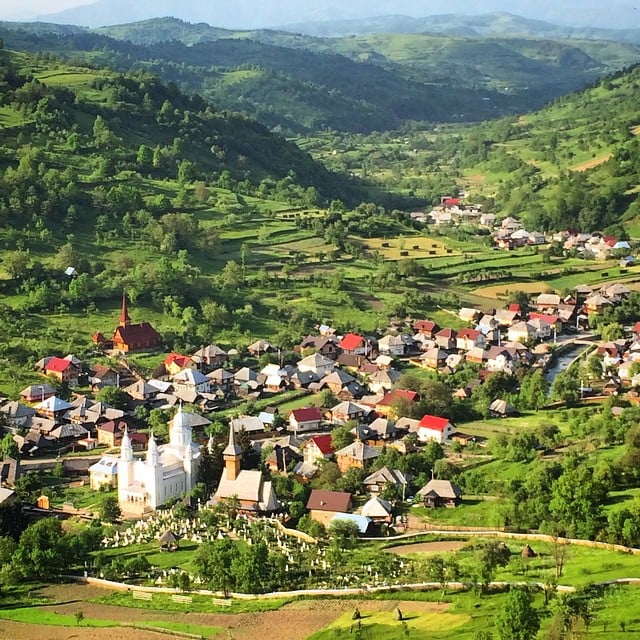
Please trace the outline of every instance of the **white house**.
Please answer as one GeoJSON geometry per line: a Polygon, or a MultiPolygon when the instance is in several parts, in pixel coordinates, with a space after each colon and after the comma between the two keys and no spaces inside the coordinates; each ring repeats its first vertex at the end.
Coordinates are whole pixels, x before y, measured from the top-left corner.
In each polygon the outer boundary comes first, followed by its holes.
{"type": "Polygon", "coordinates": [[[319,429],[322,419],[322,413],[318,407],[308,407],[293,410],[289,416],[289,422],[290,428],[295,434],[303,432],[314,431],[319,429]]]}
{"type": "Polygon", "coordinates": [[[337,364],[332,360],[318,353],[314,353],[300,360],[297,365],[298,371],[303,372],[311,372],[316,374],[320,377],[332,372],[337,364]]]}
{"type": "Polygon", "coordinates": [[[199,371],[186,368],[173,376],[173,384],[176,389],[182,391],[194,391],[197,393],[210,393],[211,389],[211,382],[209,378],[199,371]]]}
{"type": "Polygon", "coordinates": [[[456,430],[452,423],[448,419],[427,414],[422,418],[418,424],[417,433],[418,440],[424,442],[435,441],[442,444],[449,440],[451,436],[456,430]]]}

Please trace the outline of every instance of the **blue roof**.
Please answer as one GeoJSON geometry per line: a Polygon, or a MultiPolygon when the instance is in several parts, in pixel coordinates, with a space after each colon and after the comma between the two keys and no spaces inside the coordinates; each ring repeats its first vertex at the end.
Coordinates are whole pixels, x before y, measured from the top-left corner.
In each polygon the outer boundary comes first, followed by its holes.
{"type": "Polygon", "coordinates": [[[116,475],[118,466],[118,460],[114,458],[111,459],[107,458],[103,458],[89,468],[89,472],[96,472],[114,475],[116,475]]]}
{"type": "Polygon", "coordinates": [[[331,522],[338,520],[342,520],[354,522],[358,527],[361,534],[365,534],[368,528],[371,523],[371,519],[367,517],[358,514],[342,513],[336,513],[331,520],[331,522]]]}

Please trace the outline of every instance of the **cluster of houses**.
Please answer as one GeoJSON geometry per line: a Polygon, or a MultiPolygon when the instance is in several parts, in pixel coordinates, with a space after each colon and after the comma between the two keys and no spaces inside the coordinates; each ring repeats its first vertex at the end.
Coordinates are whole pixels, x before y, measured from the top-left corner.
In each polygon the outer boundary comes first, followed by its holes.
{"type": "Polygon", "coordinates": [[[631,339],[621,339],[599,343],[594,355],[599,359],[601,370],[598,375],[604,382],[600,390],[601,395],[617,395],[625,392],[629,398],[640,398],[640,322],[636,322],[632,329],[631,339]]]}
{"type": "Polygon", "coordinates": [[[557,244],[567,251],[574,250],[585,259],[608,260],[614,252],[623,252],[621,259],[621,266],[626,266],[633,261],[633,257],[625,254],[631,250],[629,242],[597,232],[587,233],[575,230],[567,230],[548,236],[537,230],[527,230],[521,221],[511,216],[498,220],[495,214],[488,212],[483,212],[481,206],[465,203],[462,197],[443,196],[439,206],[434,207],[430,212],[418,211],[409,214],[411,219],[422,224],[431,224],[437,227],[465,224],[475,225],[492,231],[493,245],[498,248],[508,250],[526,246],[537,246],[549,243],[557,244]]]}
{"type": "MultiPolygon", "coordinates": [[[[417,392],[396,388],[401,372],[393,366],[400,360],[444,373],[453,372],[466,362],[481,365],[480,379],[453,394],[457,398],[468,398],[477,384],[493,371],[513,372],[517,362],[533,363],[536,357],[534,344],[584,324],[591,313],[620,302],[630,291],[622,284],[608,284],[597,290],[585,286],[577,287],[574,295],[564,299],[555,294],[540,294],[526,313],[517,305],[488,311],[462,308],[458,317],[470,326],[457,330],[426,319],[413,322],[412,332],[389,334],[379,338],[351,333],[339,336],[330,326],[319,326],[317,334],[306,336],[295,349],[300,359],[295,364],[271,363],[261,367],[231,366],[241,355],[210,344],[189,355],[170,353],[150,378],[141,376],[121,361],[116,365],[88,365],[73,355],[45,357],[36,364],[42,381],[21,391],[21,401],[6,401],[0,407],[7,430],[11,432],[23,456],[36,455],[62,446],[91,449],[100,446],[120,450],[106,455],[88,470],[91,488],[116,487],[124,513],[144,514],[182,495],[194,486],[201,457],[199,442],[205,442],[205,428],[212,422],[206,415],[239,399],[272,398],[277,406],[277,394],[290,389],[312,394],[328,390],[336,400],[328,407],[304,406],[281,416],[276,405],[254,415],[240,415],[230,420],[229,441],[224,451],[225,470],[212,504],[235,497],[244,513],[276,513],[281,507],[272,485],[259,470],[240,469],[241,450],[236,437],[244,430],[256,444],[269,438],[272,448],[265,460],[272,473],[292,472],[304,483],[315,477],[326,460],[334,460],[342,474],[353,468],[371,472],[363,484],[370,500],[358,516],[361,525],[392,517],[390,506],[379,494],[391,482],[403,497],[410,491],[410,478],[396,469],[374,469],[384,447],[395,447],[404,454],[418,443],[469,441],[448,419],[428,414],[417,420],[396,413],[399,407],[420,401],[417,392]],[[117,409],[80,394],[68,402],[57,396],[52,378],[71,387],[88,384],[95,392],[107,386],[119,387],[127,399],[125,409],[117,409]],[[136,430],[135,408],[174,410],[167,443],[161,445],[149,432],[136,430]],[[349,423],[355,441],[335,451],[330,429],[349,423]],[[185,403],[199,408],[199,412],[183,410],[185,403]]],[[[601,344],[604,370],[623,380],[633,380],[640,366],[640,324],[633,342],[601,344]]],[[[313,493],[307,508],[323,525],[330,518],[351,516],[350,501],[338,492],[313,493]]],[[[453,485],[435,479],[416,494],[426,506],[456,506],[461,492],[453,485]]],[[[279,349],[267,340],[258,340],[246,349],[255,363],[267,352],[280,361],[279,349]]],[[[125,297],[119,326],[128,326],[129,318],[125,297]]],[[[505,415],[511,407],[495,404],[495,415],[505,415]]]]}

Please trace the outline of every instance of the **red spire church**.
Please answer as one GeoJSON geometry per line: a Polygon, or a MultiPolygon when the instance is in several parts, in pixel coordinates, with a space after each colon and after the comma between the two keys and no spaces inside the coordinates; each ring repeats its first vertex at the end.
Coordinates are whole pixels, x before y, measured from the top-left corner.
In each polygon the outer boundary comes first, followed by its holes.
{"type": "Polygon", "coordinates": [[[119,323],[114,332],[112,340],[114,349],[125,353],[133,351],[158,348],[161,344],[161,336],[148,322],[136,323],[131,323],[131,319],[129,315],[126,293],[123,291],[122,307],[119,319],[119,323]]]}

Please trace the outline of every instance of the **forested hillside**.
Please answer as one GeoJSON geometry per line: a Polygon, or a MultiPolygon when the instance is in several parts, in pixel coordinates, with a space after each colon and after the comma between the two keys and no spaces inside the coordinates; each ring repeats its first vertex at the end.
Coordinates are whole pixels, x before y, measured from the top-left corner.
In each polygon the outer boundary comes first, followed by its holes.
{"type": "MultiPolygon", "coordinates": [[[[187,95],[145,73],[123,75],[0,51],[0,287],[3,297],[0,314],[6,326],[0,355],[23,362],[53,348],[79,349],[95,329],[110,331],[115,307],[123,289],[155,319],[169,345],[185,334],[194,340],[233,324],[237,334],[253,322],[263,295],[256,290],[255,299],[243,288],[248,266],[259,263],[278,270],[280,254],[291,255],[288,247],[279,250],[275,243],[301,239],[294,222],[282,224],[276,216],[279,211],[312,209],[331,201],[357,202],[375,193],[326,170],[294,145],[270,133],[264,126],[236,114],[216,112],[200,97],[187,95]],[[267,245],[273,233],[274,246],[251,255],[251,242],[267,245]],[[64,276],[70,266],[76,270],[77,277],[64,276]]],[[[269,272],[252,272],[270,282],[269,272]]]]}
{"type": "Polygon", "coordinates": [[[90,31],[71,27],[4,23],[5,46],[24,51],[39,51],[121,70],[144,69],[179,85],[183,90],[200,93],[220,108],[243,111],[272,128],[296,135],[327,130],[363,133],[396,129],[410,122],[465,122],[492,119],[505,114],[527,112],[569,91],[582,88],[601,75],[640,60],[640,46],[609,42],[450,37],[423,34],[407,35],[384,34],[354,38],[321,39],[274,31],[229,31],[167,18],[90,31]]]}
{"type": "Polygon", "coordinates": [[[413,125],[395,133],[385,133],[359,137],[329,134],[308,139],[303,145],[335,170],[359,173],[377,181],[387,189],[423,197],[435,204],[452,183],[469,192],[471,201],[485,203],[491,211],[525,218],[531,227],[546,230],[571,228],[600,229],[622,222],[634,237],[640,236],[637,219],[640,212],[637,198],[640,182],[640,114],[637,108],[637,97],[640,86],[640,67],[635,67],[604,79],[588,89],[562,97],[544,109],[524,116],[504,118],[474,126],[426,128],[413,125]]]}

